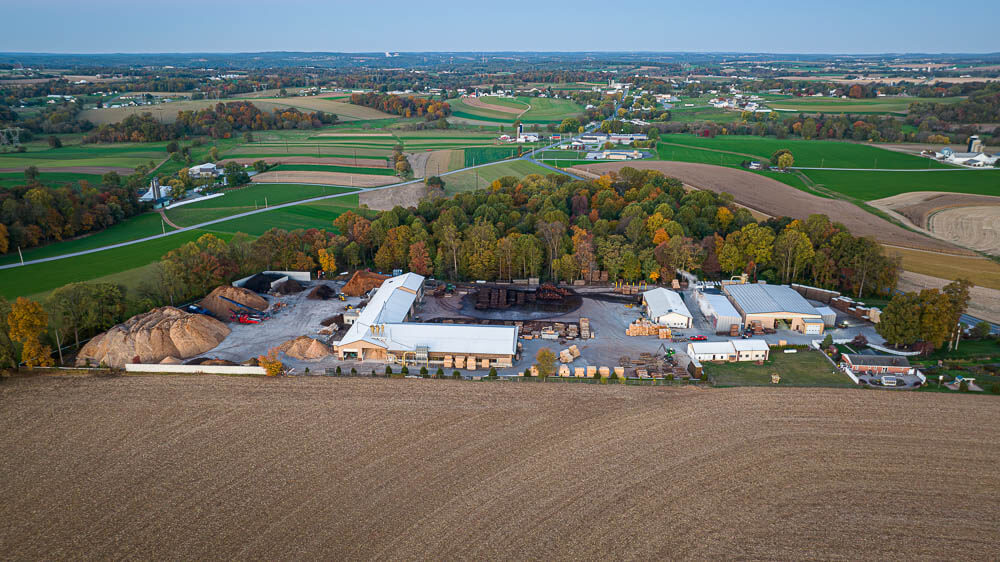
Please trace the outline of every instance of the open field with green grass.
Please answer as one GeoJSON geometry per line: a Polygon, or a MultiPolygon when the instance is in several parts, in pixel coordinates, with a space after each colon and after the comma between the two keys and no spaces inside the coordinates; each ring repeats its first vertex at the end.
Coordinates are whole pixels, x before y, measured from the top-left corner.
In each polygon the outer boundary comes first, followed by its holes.
{"type": "Polygon", "coordinates": [[[0,275],[0,294],[10,300],[19,296],[38,295],[72,282],[88,281],[113,274],[117,274],[156,262],[170,250],[195,239],[206,232],[195,230],[137,244],[81,256],[19,267],[3,271],[0,275]]]}
{"type": "Polygon", "coordinates": [[[395,175],[394,170],[387,168],[357,167],[351,166],[325,165],[295,164],[281,164],[269,169],[272,171],[308,171],[331,172],[357,173],[362,174],[385,175],[391,176],[395,175]]]}
{"type": "Polygon", "coordinates": [[[331,222],[343,212],[357,207],[357,195],[353,194],[338,198],[304,204],[219,223],[208,228],[184,232],[163,238],[77,257],[5,270],[0,275],[0,296],[12,299],[21,296],[43,297],[46,293],[68,283],[82,281],[110,281],[124,284],[130,289],[134,289],[147,279],[151,265],[171,250],[197,238],[203,234],[211,233],[226,239],[238,231],[257,237],[273,227],[289,230],[301,228],[323,228],[335,232],[331,222]]]}
{"type": "MultiPolygon", "coordinates": [[[[81,181],[86,181],[93,185],[100,185],[103,176],[96,174],[91,174],[64,172],[43,172],[39,174],[38,180],[42,185],[53,186],[60,186],[69,183],[73,183],[81,181]]],[[[26,183],[23,172],[4,172],[0,174],[0,187],[11,187],[25,185],[26,183]]]]}
{"type": "MultiPolygon", "coordinates": [[[[516,102],[522,104],[526,109],[530,104],[530,109],[519,116],[515,113],[507,112],[474,106],[467,103],[460,98],[449,100],[454,117],[490,122],[503,123],[512,123],[518,119],[527,124],[538,124],[557,123],[568,117],[576,117],[583,114],[584,108],[572,100],[562,99],[527,97],[516,97],[516,102]]],[[[487,103],[509,107],[522,107],[511,105],[513,101],[508,99],[488,97],[482,99],[487,103]],[[495,103],[489,100],[500,100],[495,103]]]]}
{"type": "Polygon", "coordinates": [[[873,200],[914,191],[935,191],[989,195],[1000,195],[1000,170],[984,170],[967,169],[958,171],[936,172],[850,171],[818,170],[809,170],[803,172],[815,183],[830,190],[861,200],[873,200]]]}
{"type": "Polygon", "coordinates": [[[853,387],[857,386],[844,374],[837,372],[829,361],[818,351],[799,350],[795,353],[787,354],[776,348],[772,348],[769,360],[760,366],[753,362],[719,363],[704,363],[704,370],[716,386],[771,386],[771,374],[778,374],[782,378],[778,386],[833,387],[853,387]]]}
{"type": "MultiPolygon", "coordinates": [[[[160,214],[152,211],[143,214],[131,217],[122,222],[111,227],[86,236],[79,237],[74,239],[51,243],[47,245],[24,250],[23,255],[25,261],[44,258],[76,252],[137,239],[174,230],[170,225],[162,224],[160,214]]],[[[0,257],[0,265],[20,262],[16,248],[11,248],[11,252],[0,257]]],[[[0,273],[0,277],[8,274],[10,270],[0,273]]]]}
{"type": "MultiPolygon", "coordinates": [[[[325,186],[285,184],[251,184],[238,189],[225,191],[223,196],[189,204],[165,211],[169,219],[179,226],[188,226],[232,215],[265,207],[265,203],[271,206],[325,195],[353,192],[352,188],[325,186]]],[[[266,222],[268,214],[252,216],[252,222],[266,222]]]]}
{"type": "Polygon", "coordinates": [[[765,102],[768,107],[778,110],[788,110],[805,113],[841,113],[864,114],[905,114],[911,103],[931,101],[935,103],[956,103],[965,97],[927,98],[901,97],[886,97],[856,99],[845,99],[834,97],[787,97],[783,99],[769,100],[765,102]]]}
{"type": "Polygon", "coordinates": [[[660,143],[662,151],[671,147],[665,145],[679,145],[732,153],[741,160],[753,157],[766,160],[777,150],[787,148],[793,153],[795,167],[907,169],[941,169],[954,167],[928,158],[892,151],[869,145],[849,142],[790,139],[735,135],[724,135],[708,138],[685,134],[662,135],[660,143]]]}
{"type": "Polygon", "coordinates": [[[506,107],[523,111],[529,109],[529,105],[515,98],[514,99],[495,96],[485,96],[480,99],[484,102],[491,105],[496,105],[506,107]]]}
{"type": "Polygon", "coordinates": [[[464,149],[464,167],[472,166],[489,162],[506,159],[517,155],[517,146],[489,146],[464,149]]]}
{"type": "Polygon", "coordinates": [[[29,148],[28,152],[0,154],[0,169],[15,169],[22,170],[29,166],[44,168],[112,167],[133,169],[141,164],[158,163],[167,157],[165,142],[151,143],[82,144],[66,145],[57,149],[49,148],[48,145],[29,148]]]}
{"type": "Polygon", "coordinates": [[[508,176],[522,177],[531,174],[537,174],[546,175],[552,171],[526,160],[516,160],[509,162],[505,162],[471,170],[467,170],[442,177],[445,183],[445,192],[450,195],[461,192],[484,188],[493,181],[501,177],[508,176]]]}

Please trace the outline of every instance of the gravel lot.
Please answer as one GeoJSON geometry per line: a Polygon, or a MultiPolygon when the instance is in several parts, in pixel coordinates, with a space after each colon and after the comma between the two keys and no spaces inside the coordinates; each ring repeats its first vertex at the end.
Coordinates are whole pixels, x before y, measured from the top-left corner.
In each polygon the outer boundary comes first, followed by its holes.
{"type": "Polygon", "coordinates": [[[0,470],[0,551],[5,559],[542,559],[548,560],[615,559],[995,559],[1000,497],[995,478],[1000,442],[977,433],[942,427],[942,420],[961,420],[961,427],[992,428],[1000,424],[1000,413],[989,397],[853,390],[756,388],[717,390],[414,380],[148,376],[109,378],[37,377],[0,382],[0,470]]]}

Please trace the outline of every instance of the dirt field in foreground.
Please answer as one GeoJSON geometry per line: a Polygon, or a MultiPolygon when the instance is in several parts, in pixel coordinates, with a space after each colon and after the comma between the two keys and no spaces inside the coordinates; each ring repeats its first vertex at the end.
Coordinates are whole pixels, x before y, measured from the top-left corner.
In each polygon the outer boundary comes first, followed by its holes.
{"type": "Polygon", "coordinates": [[[252,176],[251,181],[255,183],[305,183],[337,186],[360,187],[373,187],[395,183],[400,181],[397,177],[391,176],[368,174],[351,174],[339,172],[286,171],[270,171],[252,176]]]}
{"type": "Polygon", "coordinates": [[[656,161],[643,162],[589,164],[575,167],[570,170],[581,170],[601,174],[627,166],[639,169],[654,169],[679,179],[697,188],[733,194],[736,202],[770,215],[805,219],[809,214],[822,213],[828,215],[832,220],[843,223],[855,235],[871,236],[880,241],[901,246],[962,254],[973,253],[944,241],[909,231],[877,217],[846,201],[822,198],[792,187],[767,177],[736,169],[697,163],[656,161]]]}
{"type": "Polygon", "coordinates": [[[981,433],[944,428],[941,420],[961,420],[962,427],[992,428],[1000,422],[994,397],[855,390],[773,389],[689,390],[554,384],[156,376],[112,378],[32,378],[0,382],[4,415],[0,420],[0,549],[8,559],[565,559],[813,559],[995,559],[1000,497],[995,477],[1000,444],[981,433]]]}

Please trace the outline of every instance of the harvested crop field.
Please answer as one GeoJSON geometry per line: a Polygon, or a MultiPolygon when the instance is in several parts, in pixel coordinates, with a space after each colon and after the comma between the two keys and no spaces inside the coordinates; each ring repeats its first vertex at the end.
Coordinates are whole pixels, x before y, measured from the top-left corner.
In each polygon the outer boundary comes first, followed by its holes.
{"type": "MultiPolygon", "coordinates": [[[[968,314],[1000,325],[1000,289],[975,286],[970,289],[970,302],[968,310],[968,314]]],[[[906,292],[919,291],[925,289],[940,289],[952,281],[954,279],[946,279],[910,271],[901,272],[897,289],[906,292]]],[[[964,271],[960,270],[946,270],[953,278],[960,277],[969,277],[964,271]]]]}
{"type": "Polygon", "coordinates": [[[388,167],[388,159],[379,159],[365,158],[360,160],[349,157],[318,157],[289,156],[285,157],[243,158],[227,158],[217,163],[223,167],[226,163],[233,162],[243,165],[249,164],[250,165],[257,161],[262,160],[270,164],[292,164],[315,165],[360,166],[361,167],[388,167]]]}
{"type": "Polygon", "coordinates": [[[930,215],[927,228],[942,238],[963,246],[995,255],[1000,255],[1000,205],[996,206],[974,206],[953,208],[942,210],[930,215]]]}
{"type": "Polygon", "coordinates": [[[400,180],[394,176],[366,174],[351,174],[339,172],[287,171],[270,171],[255,175],[250,179],[254,183],[300,183],[339,186],[362,187],[374,187],[395,183],[400,180]]]}
{"type": "Polygon", "coordinates": [[[516,115],[523,113],[529,108],[526,106],[519,108],[509,106],[493,104],[488,103],[476,97],[467,97],[462,100],[468,106],[494,111],[516,115]]]}
{"type": "Polygon", "coordinates": [[[5,414],[0,422],[0,517],[0,548],[9,559],[171,559],[607,559],[731,559],[874,558],[993,559],[1000,500],[993,475],[1000,458],[1000,443],[973,434],[940,431],[940,419],[960,420],[969,427],[996,427],[1000,414],[988,397],[856,390],[747,388],[708,391],[577,385],[347,379],[146,376],[106,378],[43,377],[12,379],[0,385],[5,414]]]}
{"type": "Polygon", "coordinates": [[[387,211],[399,206],[406,208],[415,207],[419,204],[420,200],[427,196],[429,188],[422,182],[417,181],[379,190],[364,191],[358,194],[358,206],[365,206],[373,210],[387,211]]]}
{"type": "Polygon", "coordinates": [[[1000,206],[1000,196],[995,196],[929,191],[911,192],[876,200],[870,202],[871,205],[883,210],[894,211],[905,217],[916,226],[926,229],[928,216],[940,210],[949,208],[985,205],[995,205],[1000,206]]]}
{"type": "Polygon", "coordinates": [[[652,169],[677,178],[696,188],[731,193],[738,203],[773,216],[786,216],[803,219],[812,214],[820,213],[828,215],[832,220],[843,223],[855,235],[871,236],[880,241],[901,246],[962,254],[972,253],[955,245],[910,231],[882,219],[849,202],[819,197],[764,176],[741,170],[705,164],[682,162],[649,161],[643,162],[587,164],[569,169],[600,175],[626,166],[638,169],[652,169]]]}

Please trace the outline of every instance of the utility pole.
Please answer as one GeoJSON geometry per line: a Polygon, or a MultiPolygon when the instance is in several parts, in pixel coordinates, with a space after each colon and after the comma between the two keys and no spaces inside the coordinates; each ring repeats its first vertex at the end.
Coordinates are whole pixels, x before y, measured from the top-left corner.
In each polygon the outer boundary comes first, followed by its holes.
{"type": "Polygon", "coordinates": [[[21,265],[25,264],[24,263],[22,251],[20,246],[18,246],[18,251],[20,259],[21,265]]]}
{"type": "Polygon", "coordinates": [[[55,335],[57,343],[57,347],[59,358],[60,366],[64,363],[61,343],[58,330],[59,329],[55,330],[55,335]]]}
{"type": "Polygon", "coordinates": [[[162,217],[161,218],[161,228],[164,235],[165,233],[165,223],[162,217]]]}
{"type": "Polygon", "coordinates": [[[268,208],[268,205],[267,198],[265,195],[265,208],[268,208]]]}

